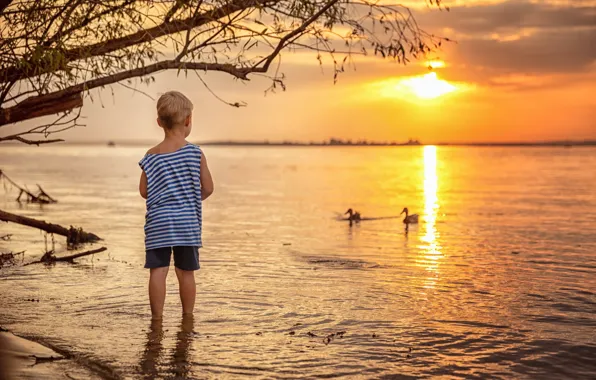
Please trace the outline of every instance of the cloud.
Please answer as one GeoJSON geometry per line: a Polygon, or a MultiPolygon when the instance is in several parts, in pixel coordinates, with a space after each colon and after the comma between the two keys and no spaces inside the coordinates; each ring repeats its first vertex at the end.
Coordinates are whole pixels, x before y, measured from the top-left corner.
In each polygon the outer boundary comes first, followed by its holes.
{"type": "Polygon", "coordinates": [[[524,72],[575,72],[579,70],[588,70],[596,58],[596,29],[570,29],[568,30],[550,30],[535,34],[531,36],[511,41],[506,41],[475,39],[462,42],[455,51],[456,61],[462,61],[469,64],[507,71],[524,72]]]}
{"type": "MultiPolygon", "coordinates": [[[[415,11],[415,16],[423,29],[439,34],[448,29],[458,43],[447,43],[437,56],[447,60],[448,67],[440,70],[451,80],[468,81],[484,85],[504,85],[497,78],[503,78],[510,75],[544,77],[533,81],[519,81],[507,84],[506,89],[527,88],[539,88],[545,86],[556,86],[566,79],[561,74],[579,75],[596,72],[596,1],[563,2],[551,0],[534,1],[522,0],[518,1],[482,2],[467,1],[465,6],[451,5],[451,12],[429,8],[415,11]]],[[[412,62],[406,67],[370,57],[355,57],[356,65],[359,69],[356,74],[347,72],[339,81],[350,81],[354,77],[364,81],[372,77],[414,75],[420,73],[420,62],[412,62]]],[[[281,68],[291,78],[299,76],[308,82],[320,79],[318,75],[305,78],[301,71],[305,65],[317,65],[311,55],[297,55],[287,54],[281,68]],[[300,70],[294,70],[294,65],[299,63],[300,70]]]]}
{"type": "Polygon", "coordinates": [[[484,35],[508,29],[518,30],[522,28],[552,29],[586,27],[596,27],[596,6],[583,6],[557,5],[547,2],[532,2],[523,0],[471,6],[459,6],[451,8],[450,12],[429,11],[422,13],[421,23],[433,27],[449,27],[464,35],[484,35]]]}
{"type": "Polygon", "coordinates": [[[551,2],[510,1],[501,3],[454,7],[451,12],[443,12],[431,11],[419,13],[418,17],[423,27],[437,33],[446,32],[458,40],[458,44],[447,48],[451,58],[460,63],[506,73],[555,73],[589,71],[596,59],[596,6],[586,2],[584,6],[556,5],[551,2]]]}

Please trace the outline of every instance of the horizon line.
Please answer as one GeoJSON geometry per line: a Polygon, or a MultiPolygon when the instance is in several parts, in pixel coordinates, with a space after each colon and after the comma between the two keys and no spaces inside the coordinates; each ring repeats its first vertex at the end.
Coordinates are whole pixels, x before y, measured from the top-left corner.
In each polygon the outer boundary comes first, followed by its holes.
{"type": "MultiPolygon", "coordinates": [[[[289,140],[271,141],[265,139],[263,140],[220,140],[190,141],[198,145],[213,146],[265,146],[278,147],[282,146],[323,147],[377,147],[382,146],[393,147],[416,146],[596,146],[596,139],[543,140],[525,141],[496,141],[446,142],[423,143],[418,140],[410,140],[406,142],[382,141],[370,141],[362,140],[352,141],[348,140],[334,139],[319,141],[293,141],[289,140]]],[[[76,141],[71,140],[62,142],[62,144],[71,145],[128,145],[135,146],[155,143],[155,141],[143,140],[110,140],[109,139],[96,141],[76,141]]],[[[20,143],[6,143],[6,145],[23,145],[20,143]]],[[[53,146],[61,143],[46,145],[53,146]]]]}
{"type": "Polygon", "coordinates": [[[230,145],[275,146],[323,146],[327,147],[344,146],[519,146],[562,145],[596,145],[596,139],[578,139],[576,140],[546,140],[524,141],[493,141],[483,142],[479,141],[463,142],[444,142],[424,143],[417,140],[411,140],[407,142],[363,141],[351,141],[347,140],[334,142],[333,143],[328,140],[322,141],[288,141],[248,140],[209,140],[196,143],[199,145],[230,145]]]}

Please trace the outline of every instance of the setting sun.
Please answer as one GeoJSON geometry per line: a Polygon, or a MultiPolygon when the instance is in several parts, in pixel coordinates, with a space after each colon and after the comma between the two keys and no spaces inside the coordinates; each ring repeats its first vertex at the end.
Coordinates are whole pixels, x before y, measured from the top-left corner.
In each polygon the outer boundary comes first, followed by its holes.
{"type": "Polygon", "coordinates": [[[425,66],[429,68],[430,70],[440,68],[445,68],[446,66],[445,62],[441,60],[430,60],[432,61],[427,61],[425,64],[425,66]]]}
{"type": "Polygon", "coordinates": [[[392,98],[402,98],[409,100],[415,98],[425,100],[434,99],[447,94],[458,90],[462,88],[463,84],[456,85],[439,78],[436,72],[431,72],[426,74],[417,76],[401,78],[391,78],[372,84],[374,91],[383,97],[392,98]]]}
{"type": "Polygon", "coordinates": [[[455,91],[457,88],[446,81],[437,78],[437,75],[434,71],[425,75],[402,80],[397,88],[402,87],[403,86],[420,98],[425,99],[432,99],[451,92],[455,91]]]}

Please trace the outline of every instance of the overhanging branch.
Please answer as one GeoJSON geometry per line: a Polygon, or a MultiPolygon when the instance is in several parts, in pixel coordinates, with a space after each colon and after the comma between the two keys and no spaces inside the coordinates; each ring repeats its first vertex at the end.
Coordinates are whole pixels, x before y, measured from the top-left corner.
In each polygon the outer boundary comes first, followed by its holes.
{"type": "Polygon", "coordinates": [[[25,144],[30,145],[36,145],[38,146],[42,144],[46,144],[59,142],[63,142],[66,140],[60,139],[50,139],[36,140],[32,140],[25,138],[22,137],[18,135],[10,135],[12,136],[0,137],[0,142],[7,141],[18,141],[25,144]]]}
{"type": "MultiPolygon", "coordinates": [[[[199,27],[213,21],[232,14],[240,10],[256,6],[263,6],[267,3],[273,3],[277,0],[267,0],[263,1],[255,0],[234,0],[220,7],[183,20],[166,21],[154,27],[146,29],[118,38],[72,49],[63,52],[63,66],[61,70],[65,69],[69,62],[103,55],[129,47],[149,42],[161,37],[182,32],[199,27]]],[[[0,70],[0,83],[26,79],[32,77],[52,72],[56,72],[56,68],[40,67],[38,63],[30,60],[20,61],[20,67],[35,67],[35,70],[27,70],[13,66],[0,70]]]]}
{"type": "Polygon", "coordinates": [[[3,109],[0,109],[0,126],[18,122],[25,120],[59,113],[69,111],[76,108],[82,107],[83,103],[82,90],[78,90],[60,94],[62,91],[45,95],[30,97],[19,103],[15,106],[3,109]]]}
{"type": "Polygon", "coordinates": [[[259,72],[263,73],[267,72],[272,62],[287,45],[290,40],[300,37],[301,34],[305,32],[307,28],[332,7],[340,0],[331,0],[322,7],[319,11],[314,14],[308,19],[302,23],[299,27],[282,38],[273,52],[268,56],[264,58],[254,66],[252,72],[259,72]],[[257,67],[263,62],[265,64],[261,67],[257,67]]]}
{"type": "Polygon", "coordinates": [[[200,62],[181,62],[174,60],[168,60],[126,71],[81,83],[53,93],[30,97],[12,107],[0,110],[0,126],[25,120],[66,111],[83,106],[82,94],[86,91],[132,78],[145,76],[157,72],[170,69],[188,70],[218,71],[227,73],[243,80],[248,80],[247,74],[257,71],[251,68],[242,68],[229,64],[206,63],[200,62]]]}

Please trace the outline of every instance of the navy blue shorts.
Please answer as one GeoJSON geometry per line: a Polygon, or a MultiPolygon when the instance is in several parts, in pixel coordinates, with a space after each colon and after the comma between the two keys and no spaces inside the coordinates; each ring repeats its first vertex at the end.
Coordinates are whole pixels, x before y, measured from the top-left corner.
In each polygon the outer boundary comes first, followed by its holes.
{"type": "Polygon", "coordinates": [[[169,267],[171,258],[172,250],[174,255],[174,264],[176,268],[188,271],[194,271],[200,269],[199,260],[199,249],[195,246],[175,246],[173,247],[168,247],[146,250],[146,259],[145,268],[151,269],[152,268],[169,267]]]}

